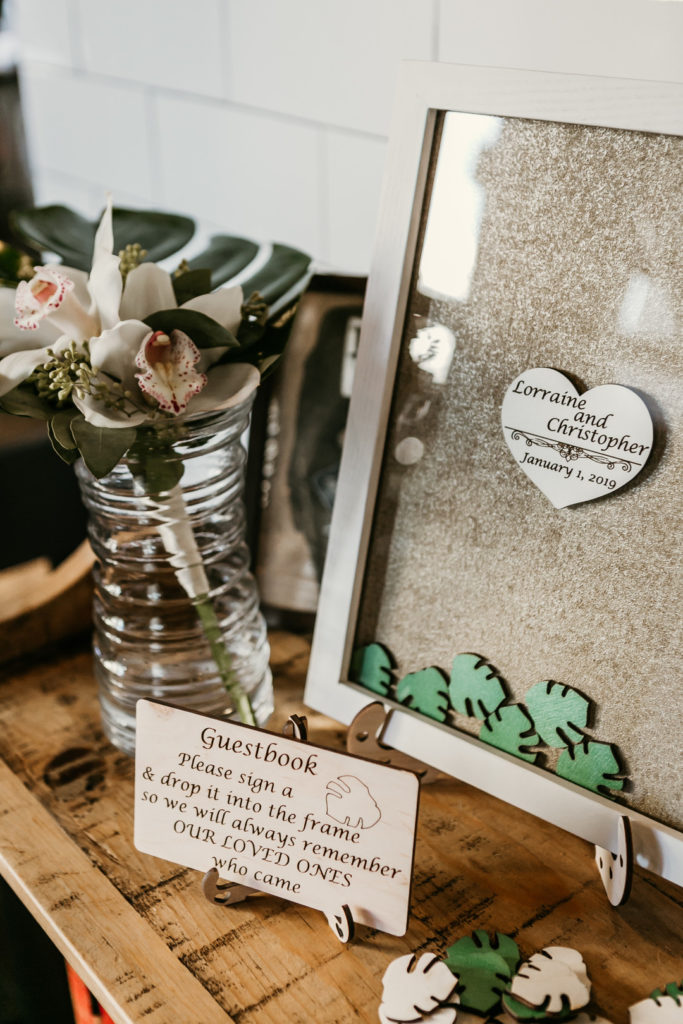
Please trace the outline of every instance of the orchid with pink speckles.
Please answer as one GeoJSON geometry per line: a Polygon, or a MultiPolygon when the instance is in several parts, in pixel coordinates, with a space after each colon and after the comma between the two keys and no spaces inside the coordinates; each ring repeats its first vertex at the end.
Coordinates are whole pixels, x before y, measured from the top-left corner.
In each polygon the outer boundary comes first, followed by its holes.
{"type": "Polygon", "coordinates": [[[12,333],[3,338],[0,362],[0,404],[9,411],[47,418],[56,451],[70,462],[80,452],[96,476],[110,470],[133,442],[136,427],[161,425],[170,419],[203,415],[239,404],[258,386],[260,375],[257,366],[234,359],[239,347],[237,335],[245,316],[241,286],[227,287],[194,295],[179,305],[175,293],[182,268],[173,276],[157,264],[142,261],[145,254],[138,246],[129,246],[117,256],[113,252],[112,202],[108,203],[96,233],[90,276],[66,265],[37,267],[31,280],[17,284],[12,333]],[[110,456],[104,459],[91,457],[90,450],[102,453],[103,443],[110,456]]]}

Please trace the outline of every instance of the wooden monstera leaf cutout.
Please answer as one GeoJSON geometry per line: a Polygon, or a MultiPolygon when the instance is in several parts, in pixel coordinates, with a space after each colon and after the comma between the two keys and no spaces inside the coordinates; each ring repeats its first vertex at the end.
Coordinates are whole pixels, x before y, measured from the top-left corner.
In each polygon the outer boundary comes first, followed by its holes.
{"type": "Polygon", "coordinates": [[[591,985],[582,956],[579,952],[571,948],[555,946],[545,948],[532,956],[522,964],[511,982],[509,994],[503,996],[503,1005],[516,1019],[542,1019],[546,1017],[564,1018],[573,1015],[587,1005],[590,999],[591,985]]]}
{"type": "Polygon", "coordinates": [[[383,977],[383,999],[379,1009],[380,1022],[416,1022],[426,1018],[433,1024],[451,1024],[455,1019],[456,1011],[453,1005],[459,1001],[455,991],[458,979],[452,974],[447,965],[434,954],[425,953],[418,959],[414,953],[399,957],[390,964],[383,977]]]}

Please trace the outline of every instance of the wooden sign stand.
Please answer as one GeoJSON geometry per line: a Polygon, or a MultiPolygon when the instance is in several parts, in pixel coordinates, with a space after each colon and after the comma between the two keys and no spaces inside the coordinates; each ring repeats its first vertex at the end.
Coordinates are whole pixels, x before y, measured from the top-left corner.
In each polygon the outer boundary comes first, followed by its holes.
{"type": "MultiPolygon", "coordinates": [[[[441,773],[420,761],[387,745],[383,740],[392,712],[379,701],[374,701],[360,710],[349,727],[346,740],[346,748],[349,753],[395,767],[406,768],[416,773],[423,784],[435,781],[441,773]]],[[[627,902],[630,894],[633,872],[633,856],[629,818],[624,814],[620,820],[617,853],[595,846],[595,858],[599,873],[609,901],[615,907],[627,902]]],[[[217,867],[207,871],[202,880],[202,891],[207,901],[221,906],[234,905],[250,897],[262,895],[261,891],[236,882],[222,882],[217,867]]],[[[329,926],[342,943],[353,940],[355,929],[354,920],[348,904],[330,909],[326,915],[329,926]]],[[[306,743],[308,737],[307,720],[305,716],[291,715],[283,727],[282,733],[285,737],[306,743]]]]}
{"type": "MultiPolygon", "coordinates": [[[[214,867],[207,871],[202,880],[202,891],[208,901],[218,905],[233,905],[253,896],[262,895],[261,891],[236,882],[221,882],[218,869],[214,867]]],[[[344,904],[339,907],[332,908],[326,915],[328,923],[334,933],[343,944],[353,940],[355,929],[354,920],[348,905],[344,904]]],[[[307,720],[305,716],[291,715],[283,727],[282,733],[286,738],[306,742],[308,737],[307,720]]]]}
{"type": "MultiPolygon", "coordinates": [[[[362,708],[353,719],[347,733],[346,745],[347,751],[379,762],[410,769],[416,773],[423,784],[435,781],[442,773],[416,759],[389,746],[383,740],[392,712],[379,701],[375,701],[362,708]]],[[[629,899],[632,883],[634,859],[629,818],[622,814],[619,825],[617,853],[595,846],[595,859],[600,877],[610,904],[616,907],[624,904],[629,899]]]]}

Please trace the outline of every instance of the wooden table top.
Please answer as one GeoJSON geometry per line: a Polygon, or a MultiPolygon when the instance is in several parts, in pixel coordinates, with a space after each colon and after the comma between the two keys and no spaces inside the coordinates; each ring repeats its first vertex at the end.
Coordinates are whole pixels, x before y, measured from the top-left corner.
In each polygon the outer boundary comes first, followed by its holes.
{"type": "MultiPolygon", "coordinates": [[[[618,910],[609,906],[595,868],[592,848],[582,841],[454,780],[443,780],[424,787],[421,802],[410,925],[405,938],[396,938],[361,927],[352,945],[341,946],[320,913],[266,895],[232,907],[212,906],[201,894],[201,874],[137,852],[133,845],[133,762],[110,746],[102,734],[89,654],[78,650],[17,670],[3,670],[0,697],[0,871],[115,1020],[150,1024],[279,1023],[377,1021],[384,971],[394,957],[417,950],[444,955],[448,946],[477,927],[513,935],[524,955],[556,943],[581,950],[593,981],[593,1009],[618,1024],[626,1024],[629,1005],[683,975],[682,891],[655,876],[637,871],[630,902],[618,910]]],[[[277,732],[290,713],[299,712],[308,651],[306,640],[278,632],[271,637],[277,708],[270,727],[277,732]]],[[[342,746],[345,729],[320,714],[308,712],[310,739],[325,746],[342,746]]]]}

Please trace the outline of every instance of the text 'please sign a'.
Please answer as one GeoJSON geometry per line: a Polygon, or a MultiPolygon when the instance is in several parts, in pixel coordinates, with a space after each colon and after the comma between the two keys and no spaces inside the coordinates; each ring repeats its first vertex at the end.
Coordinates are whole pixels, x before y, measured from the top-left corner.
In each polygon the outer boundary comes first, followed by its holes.
{"type": "Polygon", "coordinates": [[[407,927],[420,781],[413,773],[243,725],[142,699],[137,706],[137,732],[135,796],[135,847],[144,852],[205,872],[216,867],[221,877],[326,912],[347,904],[355,921],[395,935],[403,935],[407,927]]]}

